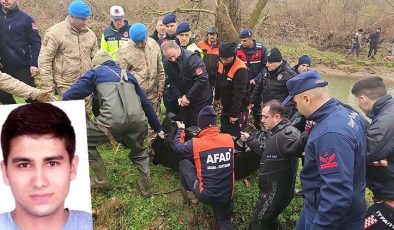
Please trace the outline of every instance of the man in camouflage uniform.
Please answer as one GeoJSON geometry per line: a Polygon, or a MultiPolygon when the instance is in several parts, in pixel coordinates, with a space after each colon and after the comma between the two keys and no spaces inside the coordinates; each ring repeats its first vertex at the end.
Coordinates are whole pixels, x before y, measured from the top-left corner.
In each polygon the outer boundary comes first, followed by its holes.
{"type": "Polygon", "coordinates": [[[98,49],[97,38],[95,34],[87,26],[91,11],[89,5],[82,1],[74,1],[70,3],[68,11],[69,15],[64,21],[53,26],[47,30],[44,38],[39,57],[38,64],[41,72],[42,84],[43,88],[55,88],[57,93],[62,96],[67,89],[73,84],[86,72],[92,68],[92,64],[91,60],[98,49]]]}
{"type": "Polygon", "coordinates": [[[0,70],[0,90],[1,90],[10,94],[26,98],[28,98],[42,102],[57,101],[56,97],[51,94],[52,90],[40,90],[30,86],[21,81],[18,80],[7,74],[3,73],[0,70]]]}
{"type": "MultiPolygon", "coordinates": [[[[130,27],[129,33],[131,40],[128,41],[119,48],[117,55],[120,68],[130,71],[136,78],[141,87],[146,94],[155,111],[158,118],[160,118],[160,114],[161,110],[160,107],[162,95],[163,95],[165,78],[161,52],[160,48],[156,41],[147,35],[148,30],[144,24],[136,23],[130,27]]],[[[155,132],[149,127],[148,134],[148,139],[149,145],[155,137],[155,132]]],[[[153,154],[153,151],[149,150],[149,155],[153,154]]]]}

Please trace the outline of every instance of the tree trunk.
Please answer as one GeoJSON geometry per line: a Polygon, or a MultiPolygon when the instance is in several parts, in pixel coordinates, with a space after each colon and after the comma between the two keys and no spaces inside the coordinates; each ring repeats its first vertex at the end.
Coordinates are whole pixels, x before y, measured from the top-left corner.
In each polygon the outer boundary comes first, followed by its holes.
{"type": "Polygon", "coordinates": [[[240,4],[240,0],[224,0],[223,3],[227,6],[230,18],[233,24],[236,31],[240,31],[241,27],[241,21],[240,4]]]}
{"type": "Polygon", "coordinates": [[[216,17],[215,26],[218,28],[219,32],[220,40],[224,41],[225,40],[230,40],[236,42],[238,41],[238,33],[232,22],[231,18],[230,18],[228,9],[224,3],[220,1],[216,9],[216,17]]]}
{"type": "Polygon", "coordinates": [[[255,30],[256,25],[258,24],[261,17],[261,14],[264,8],[268,2],[268,0],[258,0],[250,17],[248,23],[248,27],[253,30],[255,30]]]}

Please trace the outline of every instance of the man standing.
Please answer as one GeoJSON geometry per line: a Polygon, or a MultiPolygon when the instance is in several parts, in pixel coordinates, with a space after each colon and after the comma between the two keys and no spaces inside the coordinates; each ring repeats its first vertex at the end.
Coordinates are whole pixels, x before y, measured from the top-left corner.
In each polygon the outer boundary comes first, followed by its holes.
{"type": "Polygon", "coordinates": [[[2,128],[1,135],[1,145],[4,161],[0,162],[4,183],[10,186],[15,200],[15,209],[11,212],[0,214],[0,229],[7,230],[18,230],[33,229],[37,230],[56,229],[71,230],[78,229],[93,230],[92,214],[81,211],[65,209],[65,200],[69,193],[70,183],[76,178],[79,158],[75,155],[76,143],[75,133],[67,114],[59,108],[48,103],[34,103],[21,106],[13,110],[8,116],[2,128]]]}
{"type": "Polygon", "coordinates": [[[369,34],[368,38],[369,42],[369,48],[368,57],[374,59],[377,52],[379,40],[381,28],[378,28],[376,31],[370,34],[369,34]]]}
{"type": "Polygon", "coordinates": [[[176,14],[172,13],[171,13],[164,15],[162,22],[165,27],[165,32],[166,32],[165,36],[158,40],[160,41],[158,42],[160,46],[167,41],[171,40],[175,40],[176,38],[177,19],[176,14]]]}
{"type": "Polygon", "coordinates": [[[150,37],[152,38],[158,43],[160,39],[164,37],[166,34],[166,28],[162,21],[163,19],[163,17],[159,17],[156,22],[156,27],[154,32],[150,37]]]}
{"type": "Polygon", "coordinates": [[[192,32],[190,26],[188,22],[180,22],[176,29],[176,42],[180,47],[190,51],[198,53],[201,58],[203,58],[203,54],[204,55],[202,51],[196,44],[192,38],[192,32]]]}
{"type": "Polygon", "coordinates": [[[83,1],[77,0],[70,3],[68,11],[69,14],[64,21],[57,24],[48,29],[45,35],[42,48],[40,52],[38,63],[41,71],[42,85],[45,88],[54,88],[61,97],[66,90],[80,78],[84,73],[92,68],[92,59],[98,48],[96,34],[87,27],[91,12],[89,5],[83,1]]]}
{"type": "MultiPolygon", "coordinates": [[[[35,87],[34,77],[40,73],[37,62],[41,46],[41,40],[37,25],[33,18],[18,7],[19,0],[1,0],[0,21],[0,35],[3,39],[0,39],[0,53],[2,69],[0,65],[0,70],[29,85],[30,86],[35,87]]],[[[0,91],[0,103],[7,104],[14,104],[16,103],[11,94],[0,91]]],[[[27,102],[32,102],[32,100],[27,100],[27,102]]]]}
{"type": "Polygon", "coordinates": [[[358,57],[362,47],[361,48],[362,36],[363,29],[359,29],[354,35],[351,40],[352,46],[348,53],[350,56],[354,51],[356,55],[356,57],[358,57]]]}
{"type": "Polygon", "coordinates": [[[221,103],[223,107],[222,112],[220,117],[221,121],[221,132],[227,133],[235,137],[239,137],[241,131],[246,126],[248,117],[247,111],[248,101],[247,89],[248,87],[248,74],[246,65],[236,55],[236,44],[232,42],[226,41],[220,45],[219,50],[220,60],[217,71],[217,79],[215,89],[215,100],[214,105],[217,106],[221,103]]]}
{"type": "MultiPolygon", "coordinates": [[[[250,85],[248,94],[250,96],[254,89],[256,84],[262,77],[266,72],[266,61],[267,50],[265,46],[261,43],[253,39],[253,31],[249,29],[243,29],[239,36],[241,40],[240,45],[238,45],[237,56],[244,62],[245,62],[248,68],[249,80],[250,85]]],[[[260,121],[261,119],[261,105],[260,107],[261,99],[260,95],[256,100],[252,109],[254,120],[254,124],[257,129],[261,129],[260,121]]]]}
{"type": "Polygon", "coordinates": [[[392,229],[394,222],[394,184],[392,183],[394,180],[394,120],[393,116],[394,110],[394,100],[391,95],[387,94],[387,90],[382,78],[378,77],[367,77],[355,83],[352,89],[352,93],[356,98],[360,108],[372,121],[366,132],[367,147],[366,158],[367,169],[366,174],[366,180],[367,186],[373,193],[373,198],[374,204],[368,208],[365,221],[364,229],[392,229]]]}
{"type": "Polygon", "coordinates": [[[174,140],[175,152],[181,155],[185,159],[179,162],[179,171],[182,184],[188,193],[192,193],[202,202],[211,206],[214,214],[220,225],[220,229],[225,230],[233,229],[231,222],[231,216],[233,207],[232,202],[234,187],[234,143],[230,135],[219,133],[216,122],[217,120],[217,115],[212,106],[206,106],[199,112],[198,119],[198,126],[201,130],[197,137],[185,142],[185,124],[177,121],[178,130],[174,140]]]}
{"type": "Polygon", "coordinates": [[[116,54],[119,47],[124,43],[128,41],[129,37],[129,32],[130,26],[124,18],[125,16],[123,8],[119,6],[112,6],[110,9],[110,13],[112,21],[110,25],[105,29],[101,39],[101,50],[104,50],[108,52],[115,61],[116,59],[116,54]]]}
{"type": "Polygon", "coordinates": [[[265,142],[261,143],[258,139],[245,132],[241,132],[241,140],[247,143],[250,148],[256,153],[261,156],[259,174],[259,182],[260,196],[256,208],[248,229],[266,229],[273,230],[280,229],[280,224],[277,218],[282,211],[289,205],[293,197],[298,164],[298,160],[297,156],[301,154],[303,147],[300,141],[300,133],[291,123],[286,117],[284,106],[278,100],[272,100],[263,105],[261,121],[266,129],[269,130],[269,135],[265,142]]]}
{"type": "Polygon", "coordinates": [[[164,65],[165,71],[168,77],[168,81],[171,86],[169,92],[169,93],[172,98],[176,98],[177,105],[175,105],[174,112],[180,116],[187,127],[192,126],[197,124],[197,119],[199,111],[205,106],[211,104],[212,96],[211,88],[209,85],[208,74],[202,60],[197,53],[189,51],[179,47],[174,41],[170,40],[163,44],[161,47],[163,54],[167,60],[165,60],[164,65]]]}
{"type": "MultiPolygon", "coordinates": [[[[155,111],[158,118],[160,118],[161,99],[163,94],[165,77],[160,48],[155,40],[147,36],[148,29],[142,23],[134,23],[130,29],[130,33],[131,41],[128,41],[118,49],[118,61],[120,67],[129,71],[135,76],[138,81],[140,86],[147,96],[155,111]]],[[[148,139],[149,143],[155,138],[154,133],[152,129],[149,129],[148,139]]]]}
{"type": "Polygon", "coordinates": [[[215,87],[216,82],[216,78],[217,68],[219,60],[219,48],[218,31],[216,27],[210,27],[207,31],[207,38],[197,43],[197,45],[202,51],[204,55],[203,60],[207,68],[207,70],[209,77],[209,81],[212,88],[215,87]]]}
{"type": "MultiPolygon", "coordinates": [[[[251,104],[256,106],[262,98],[263,103],[267,102],[274,99],[281,101],[285,99],[288,94],[288,91],[286,87],[286,82],[297,74],[292,70],[287,61],[283,59],[282,55],[278,48],[274,48],[269,51],[266,59],[267,61],[266,66],[267,70],[257,83],[252,93],[251,98],[251,104]]],[[[295,113],[293,104],[291,103],[286,106],[286,113],[289,117],[295,113]]]]}
{"type": "Polygon", "coordinates": [[[105,166],[96,146],[109,142],[117,141],[130,149],[129,157],[132,162],[137,166],[139,174],[139,186],[141,193],[144,197],[150,196],[151,192],[150,181],[149,158],[144,143],[147,133],[147,119],[153,129],[163,138],[165,134],[161,132],[161,125],[151,105],[133,75],[125,70],[118,67],[106,51],[98,51],[93,60],[93,64],[97,67],[87,72],[68,90],[64,93],[63,100],[73,100],[82,99],[93,93],[96,95],[100,104],[100,113],[93,121],[89,121],[87,125],[87,132],[89,159],[90,165],[95,174],[96,178],[92,179],[92,187],[99,187],[108,186],[109,183],[107,179],[105,166]]]}
{"type": "Polygon", "coordinates": [[[292,100],[301,114],[316,123],[310,134],[305,147],[305,162],[300,176],[304,197],[304,206],[297,225],[296,230],[335,229],[362,229],[364,221],[366,205],[365,200],[365,154],[366,150],[365,135],[365,128],[362,118],[359,114],[344,107],[336,100],[331,98],[328,93],[327,82],[321,79],[318,72],[310,70],[290,79],[286,84],[290,95],[282,102],[285,104],[292,100]]]}

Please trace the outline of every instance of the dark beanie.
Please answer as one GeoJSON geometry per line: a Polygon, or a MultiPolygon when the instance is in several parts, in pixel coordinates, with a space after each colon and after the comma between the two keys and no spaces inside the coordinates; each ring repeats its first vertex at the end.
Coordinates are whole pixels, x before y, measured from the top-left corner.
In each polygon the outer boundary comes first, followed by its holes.
{"type": "Polygon", "coordinates": [[[176,14],[172,13],[168,13],[170,14],[166,14],[163,18],[162,22],[165,26],[166,25],[170,23],[176,22],[176,14]]]}
{"type": "Polygon", "coordinates": [[[188,22],[182,22],[180,23],[179,23],[176,29],[176,35],[180,35],[178,34],[186,32],[191,31],[191,30],[190,26],[188,22]]]}
{"type": "Polygon", "coordinates": [[[212,126],[217,126],[217,114],[212,106],[208,105],[207,104],[199,113],[198,119],[197,123],[199,128],[202,129],[212,126]]]}
{"type": "Polygon", "coordinates": [[[222,57],[226,58],[235,56],[237,47],[237,44],[233,42],[229,41],[224,41],[224,42],[220,44],[219,49],[219,56],[222,57]]]}
{"type": "Polygon", "coordinates": [[[241,31],[239,37],[239,38],[243,39],[244,38],[248,38],[252,36],[253,32],[251,29],[246,28],[242,30],[241,31]]]}
{"type": "Polygon", "coordinates": [[[267,62],[279,62],[283,60],[283,59],[282,55],[278,48],[274,47],[276,48],[272,48],[268,53],[266,59],[267,62]]]}
{"type": "Polygon", "coordinates": [[[303,55],[299,57],[298,65],[307,64],[310,66],[311,66],[312,62],[312,57],[311,57],[307,55],[303,55]]]}

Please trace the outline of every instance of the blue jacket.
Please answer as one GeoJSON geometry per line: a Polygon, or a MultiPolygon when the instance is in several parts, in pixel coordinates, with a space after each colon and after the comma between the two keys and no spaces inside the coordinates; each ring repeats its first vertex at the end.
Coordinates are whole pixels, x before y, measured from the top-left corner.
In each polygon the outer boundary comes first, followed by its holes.
{"type": "MultiPolygon", "coordinates": [[[[114,73],[113,71],[120,75],[122,69],[116,65],[112,60],[103,63],[103,66],[90,70],[83,75],[71,88],[67,90],[63,96],[62,100],[66,101],[69,100],[74,100],[83,99],[92,94],[97,95],[96,85],[109,82],[114,83],[118,83],[120,80],[119,76],[114,73]]],[[[145,94],[139,85],[135,77],[129,72],[127,72],[128,76],[128,82],[134,84],[137,95],[140,97],[142,109],[143,109],[150,125],[154,130],[156,132],[162,131],[160,123],[152,106],[147,98],[145,94]]]]}
{"type": "Polygon", "coordinates": [[[2,37],[0,47],[0,56],[1,58],[0,63],[2,63],[6,69],[13,70],[20,68],[24,68],[32,66],[38,66],[37,62],[41,46],[41,40],[37,26],[33,18],[17,7],[14,9],[10,10],[7,14],[0,10],[0,27],[1,29],[0,34],[2,37]]]}
{"type": "Polygon", "coordinates": [[[365,127],[361,116],[357,113],[347,109],[339,104],[337,100],[331,99],[311,115],[308,119],[315,121],[318,124],[313,128],[306,145],[305,150],[305,162],[300,176],[305,199],[302,214],[297,225],[297,229],[362,229],[364,222],[364,217],[366,208],[365,199],[365,175],[366,169],[365,162],[366,148],[365,127]]]}

